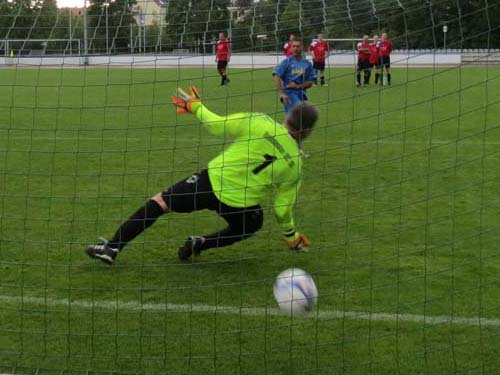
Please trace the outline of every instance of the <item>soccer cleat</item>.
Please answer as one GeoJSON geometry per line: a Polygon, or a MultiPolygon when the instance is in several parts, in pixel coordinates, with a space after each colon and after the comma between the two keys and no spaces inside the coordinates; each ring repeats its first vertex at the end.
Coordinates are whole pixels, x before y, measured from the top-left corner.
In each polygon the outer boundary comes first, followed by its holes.
{"type": "Polygon", "coordinates": [[[196,256],[200,255],[201,251],[200,246],[205,242],[205,238],[201,236],[189,236],[182,247],[180,247],[178,251],[178,255],[180,260],[185,260],[189,259],[192,255],[196,256]]]}
{"type": "Polygon", "coordinates": [[[94,259],[98,259],[107,264],[112,265],[119,251],[118,249],[113,248],[108,245],[108,241],[104,238],[100,238],[100,243],[93,245],[87,247],[86,252],[89,257],[94,259]]]}
{"type": "MultiPolygon", "coordinates": [[[[298,233],[298,237],[292,241],[288,241],[286,238],[285,241],[292,251],[299,253],[300,252],[308,252],[309,250],[310,242],[306,236],[302,234],[298,233]]],[[[294,235],[297,236],[297,233],[294,235]]]]}
{"type": "Polygon", "coordinates": [[[326,87],[328,87],[328,83],[325,83],[321,84],[321,86],[326,87]]]}
{"type": "Polygon", "coordinates": [[[224,85],[228,85],[231,81],[228,77],[227,79],[226,77],[224,85]]]}
{"type": "Polygon", "coordinates": [[[309,247],[307,247],[299,245],[299,246],[296,247],[291,249],[290,250],[295,253],[304,253],[309,252],[309,247]]]}
{"type": "Polygon", "coordinates": [[[361,84],[358,82],[356,82],[356,87],[361,87],[361,84]]]}

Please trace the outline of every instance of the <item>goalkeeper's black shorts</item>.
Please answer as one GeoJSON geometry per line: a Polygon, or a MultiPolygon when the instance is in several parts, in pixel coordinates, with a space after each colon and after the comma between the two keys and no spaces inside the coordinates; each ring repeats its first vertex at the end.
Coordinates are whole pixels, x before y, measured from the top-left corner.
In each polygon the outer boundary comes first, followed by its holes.
{"type": "Polygon", "coordinates": [[[188,213],[206,209],[215,211],[228,222],[231,227],[237,227],[243,230],[249,226],[261,228],[263,221],[263,212],[260,205],[253,206],[242,208],[238,208],[229,206],[220,201],[214,194],[208,175],[208,171],[205,169],[185,179],[180,181],[170,187],[161,194],[170,211],[181,213],[188,213]]]}

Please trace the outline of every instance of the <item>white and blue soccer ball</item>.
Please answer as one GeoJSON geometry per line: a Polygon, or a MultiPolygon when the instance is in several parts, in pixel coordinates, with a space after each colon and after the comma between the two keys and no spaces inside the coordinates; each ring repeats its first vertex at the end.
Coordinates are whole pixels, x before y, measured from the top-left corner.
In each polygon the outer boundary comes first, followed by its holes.
{"type": "Polygon", "coordinates": [[[306,272],[297,268],[291,268],[280,273],[276,278],[273,289],[275,298],[281,310],[291,316],[303,315],[312,310],[317,301],[318,295],[317,288],[311,276],[306,272]]]}

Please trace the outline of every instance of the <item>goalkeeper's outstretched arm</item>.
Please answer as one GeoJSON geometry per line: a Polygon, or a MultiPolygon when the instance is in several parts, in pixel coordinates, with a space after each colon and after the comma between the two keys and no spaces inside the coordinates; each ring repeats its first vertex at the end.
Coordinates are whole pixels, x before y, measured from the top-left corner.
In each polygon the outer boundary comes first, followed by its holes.
{"type": "Polygon", "coordinates": [[[248,132],[252,114],[248,113],[237,113],[225,116],[218,115],[210,110],[200,102],[193,105],[193,112],[195,115],[211,134],[219,136],[223,136],[238,137],[248,132]]]}
{"type": "Polygon", "coordinates": [[[226,116],[221,116],[211,111],[201,103],[199,92],[196,87],[190,87],[190,93],[186,93],[183,89],[178,88],[178,96],[172,96],[172,102],[177,108],[177,113],[181,114],[192,113],[199,119],[211,134],[221,136],[238,137],[248,132],[251,119],[252,116],[259,116],[259,114],[242,113],[238,113],[226,116]]]}
{"type": "Polygon", "coordinates": [[[282,234],[287,245],[296,251],[307,251],[310,243],[307,238],[296,230],[295,225],[294,214],[298,190],[300,189],[301,182],[298,180],[294,182],[280,184],[277,189],[277,192],[274,203],[274,210],[275,216],[282,229],[282,234]]]}

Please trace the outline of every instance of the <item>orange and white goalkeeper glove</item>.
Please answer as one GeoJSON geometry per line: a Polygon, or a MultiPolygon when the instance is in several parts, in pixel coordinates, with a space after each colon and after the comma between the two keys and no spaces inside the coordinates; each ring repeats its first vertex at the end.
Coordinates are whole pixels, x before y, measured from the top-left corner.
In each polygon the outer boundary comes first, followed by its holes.
{"type": "Polygon", "coordinates": [[[298,232],[296,232],[293,239],[285,239],[286,244],[293,250],[297,252],[306,252],[309,250],[310,242],[306,236],[298,232]]]}
{"type": "Polygon", "coordinates": [[[190,89],[190,93],[185,92],[180,86],[177,91],[178,96],[172,96],[172,103],[177,107],[176,112],[179,114],[193,113],[192,106],[194,102],[200,102],[200,97],[198,89],[193,85],[190,89]]]}

